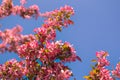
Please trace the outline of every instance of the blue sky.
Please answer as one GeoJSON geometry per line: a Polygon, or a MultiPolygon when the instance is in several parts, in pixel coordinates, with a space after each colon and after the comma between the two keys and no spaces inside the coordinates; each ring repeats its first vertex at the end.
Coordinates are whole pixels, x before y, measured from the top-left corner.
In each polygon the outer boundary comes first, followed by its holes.
{"type": "MultiPolygon", "coordinates": [[[[71,27],[65,29],[60,33],[57,34],[57,40],[60,40],[67,41],[74,45],[75,49],[76,47],[77,55],[79,55],[81,57],[83,62],[82,63],[78,61],[70,64],[69,65],[73,71],[74,75],[74,78],[75,76],[77,80],[84,80],[83,77],[83,76],[88,74],[88,73],[91,69],[90,65],[92,64],[91,60],[95,58],[95,52],[98,51],[103,50],[108,51],[110,55],[108,58],[111,62],[111,66],[115,66],[118,61],[120,61],[120,17],[120,0],[28,0],[28,2],[27,6],[34,4],[35,4],[39,5],[41,13],[42,12],[50,11],[65,5],[69,5],[73,7],[75,11],[75,15],[71,17],[74,22],[74,25],[70,26],[71,27]]],[[[10,16],[3,19],[0,19],[0,24],[2,24],[2,30],[7,28],[11,28],[16,25],[19,24],[24,27],[23,35],[24,34],[30,34],[35,27],[40,27],[44,19],[40,18],[37,20],[33,19],[27,20],[23,19],[18,16],[10,16]]],[[[5,61],[15,57],[18,59],[18,58],[16,54],[8,53],[5,54],[1,54],[0,57],[0,64],[4,63],[5,61]]],[[[20,0],[13,0],[17,5],[18,3],[18,1],[20,0]]],[[[2,0],[0,0],[1,3],[2,0]]]]}

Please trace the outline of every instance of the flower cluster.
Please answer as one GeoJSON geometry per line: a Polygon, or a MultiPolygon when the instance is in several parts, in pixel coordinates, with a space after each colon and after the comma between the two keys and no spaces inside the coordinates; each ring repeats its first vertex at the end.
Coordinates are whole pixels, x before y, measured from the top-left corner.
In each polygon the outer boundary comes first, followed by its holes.
{"type": "Polygon", "coordinates": [[[24,67],[23,69],[23,63],[21,62],[17,62],[17,60],[16,59],[12,59],[8,61],[4,64],[0,66],[0,79],[4,79],[3,80],[5,79],[10,80],[21,79],[21,78],[23,75],[23,71],[24,67]]]}
{"type": "Polygon", "coordinates": [[[45,80],[49,79],[49,80],[53,78],[53,79],[57,80],[61,80],[70,78],[71,75],[72,77],[72,73],[67,66],[64,66],[62,62],[65,62],[70,61],[68,62],[74,61],[78,58],[75,57],[77,57],[75,53],[75,51],[71,45],[67,43],[68,42],[63,43],[60,41],[58,41],[50,43],[51,42],[47,43],[46,44],[44,48],[39,44],[35,42],[37,41],[32,41],[34,42],[30,42],[22,45],[18,48],[18,53],[21,58],[25,58],[26,62],[26,68],[25,72],[27,70],[26,74],[30,76],[32,75],[36,76],[34,74],[36,73],[37,74],[36,78],[40,79],[44,79],[45,80]],[[40,66],[36,66],[34,65],[38,65],[39,61],[40,62],[40,66]],[[37,63],[35,62],[33,61],[37,61],[37,63]],[[37,69],[35,68],[38,67],[37,69]],[[58,60],[60,61],[57,61],[58,60]],[[42,70],[39,70],[40,69],[42,70]]]}
{"type": "Polygon", "coordinates": [[[6,29],[6,30],[2,32],[1,30],[0,33],[0,40],[2,40],[1,44],[0,45],[0,52],[4,52],[6,50],[11,51],[15,51],[16,50],[15,47],[16,46],[20,43],[18,43],[21,39],[20,31],[21,32],[22,31],[22,27],[18,25],[19,26],[17,26],[12,29],[6,29]]]}
{"type": "Polygon", "coordinates": [[[60,8],[59,10],[57,9],[53,11],[44,13],[39,15],[47,18],[45,20],[46,24],[43,26],[47,27],[50,26],[54,26],[52,27],[56,28],[61,31],[61,26],[63,26],[67,27],[69,24],[73,24],[73,22],[74,21],[70,20],[70,16],[73,15],[74,15],[74,11],[72,7],[66,5],[66,6],[60,8]]]}
{"type": "Polygon", "coordinates": [[[28,8],[25,8],[24,5],[26,2],[26,0],[22,0],[20,1],[21,5],[20,6],[16,5],[17,6],[14,5],[12,0],[3,0],[1,5],[0,6],[0,18],[2,18],[8,16],[12,14],[15,15],[19,15],[24,18],[30,18],[31,16],[35,16],[37,18],[39,15],[39,7],[37,5],[33,5],[28,8]]]}
{"type": "Polygon", "coordinates": [[[72,76],[72,73],[67,66],[65,66],[61,63],[53,63],[55,64],[51,64],[53,65],[51,66],[46,67],[48,66],[43,66],[42,65],[41,70],[39,70],[37,77],[36,75],[36,80],[42,80],[40,79],[45,80],[67,80],[71,77],[69,76],[72,76]]]}
{"type": "Polygon", "coordinates": [[[112,71],[113,76],[118,77],[116,78],[120,78],[120,62],[119,62],[116,67],[116,69],[112,71]]]}
{"type": "Polygon", "coordinates": [[[31,18],[31,16],[35,17],[36,19],[39,15],[39,9],[37,5],[33,5],[28,8],[23,7],[25,6],[14,6],[12,10],[12,14],[15,15],[19,15],[24,18],[29,18],[27,19],[31,18]]]}
{"type": "Polygon", "coordinates": [[[12,14],[17,15],[19,15],[24,18],[29,18],[32,16],[38,17],[39,16],[45,17],[45,19],[44,24],[40,27],[34,29],[35,35],[29,34],[31,35],[24,35],[20,34],[22,30],[22,27],[20,26],[19,25],[11,29],[7,29],[4,31],[0,31],[0,41],[1,39],[0,48],[0,52],[4,53],[6,51],[13,52],[17,53],[20,58],[21,58],[21,62],[18,62],[14,59],[11,60],[0,66],[0,79],[8,79],[12,80],[19,79],[24,79],[24,76],[26,79],[33,80],[68,80],[72,75],[72,71],[68,68],[70,67],[63,65],[67,62],[72,62],[78,60],[82,61],[81,60],[80,57],[77,56],[75,50],[71,44],[67,42],[57,41],[55,41],[56,35],[56,30],[57,30],[61,31],[63,26],[65,26],[65,27],[71,24],[73,24],[72,20],[70,20],[70,16],[74,14],[74,11],[72,7],[65,5],[67,6],[62,7],[58,10],[59,9],[50,12],[44,13],[40,13],[37,5],[33,5],[28,8],[25,8],[24,5],[26,2],[26,0],[20,0],[21,6],[14,6],[12,0],[3,0],[2,5],[0,5],[0,18],[8,16],[12,14]]]}
{"type": "Polygon", "coordinates": [[[25,0],[20,0],[21,5],[23,5],[28,2],[25,0]]]}
{"type": "Polygon", "coordinates": [[[26,68],[25,72],[27,70],[26,74],[30,76],[32,75],[36,76],[34,74],[36,73],[37,74],[36,78],[39,80],[40,79],[48,80],[49,79],[60,80],[69,79],[72,74],[72,73],[67,66],[64,66],[62,62],[68,62],[75,61],[77,58],[78,60],[81,59],[77,56],[76,56],[74,48],[67,42],[63,43],[61,41],[51,42],[51,43],[49,42],[45,43],[44,47],[40,44],[35,41],[31,41],[33,42],[29,42],[20,46],[19,48],[18,46],[18,54],[21,58],[25,58],[26,60],[26,68]],[[35,66],[36,63],[38,65],[38,63],[40,63],[39,65],[41,66],[35,66]],[[39,62],[37,63],[33,62],[35,61],[39,62]],[[28,67],[31,66],[33,67],[28,67]],[[37,69],[35,68],[38,67],[37,69]],[[42,70],[39,70],[40,69],[42,70]],[[30,73],[32,74],[29,74],[30,73]]]}
{"type": "MultiPolygon", "coordinates": [[[[16,5],[14,5],[12,0],[2,0],[2,2],[0,6],[0,18],[3,18],[12,14],[13,15],[18,15],[24,18],[30,19],[31,17],[35,17],[35,18],[39,17],[43,17],[45,18],[44,22],[42,26],[34,29],[35,34],[33,36],[32,34],[28,35],[22,35],[21,32],[22,31],[22,27],[18,25],[15,27],[11,29],[7,29],[3,31],[0,30],[0,53],[4,53],[5,51],[14,52],[21,58],[21,61],[17,61],[16,59],[12,59],[8,61],[1,65],[0,66],[0,79],[3,80],[25,80],[23,79],[32,80],[69,80],[69,78],[73,75],[72,72],[69,67],[64,65],[67,62],[73,62],[77,60],[81,61],[80,57],[76,55],[76,52],[72,45],[68,42],[56,41],[56,30],[61,31],[63,27],[67,27],[68,25],[73,24],[73,22],[70,18],[73,14],[74,16],[74,11],[72,7],[65,5],[65,6],[50,12],[41,13],[39,12],[39,8],[37,5],[33,5],[27,8],[23,5],[27,3],[27,0],[20,0],[20,6],[16,5]]],[[[110,63],[107,59],[108,53],[104,51],[99,51],[101,52],[96,52],[96,55],[97,59],[95,60],[92,60],[96,62],[96,63],[95,67],[94,65],[88,76],[85,76],[86,80],[114,80],[113,76],[117,78],[120,78],[120,63],[118,63],[115,69],[111,71],[105,68],[110,65],[110,63]]]]}
{"type": "Polygon", "coordinates": [[[106,56],[108,56],[108,53],[104,51],[100,51],[102,52],[96,52],[96,54],[98,65],[97,63],[98,67],[100,67],[109,66],[110,62],[106,59],[106,56]]]}
{"type": "Polygon", "coordinates": [[[90,72],[88,76],[85,76],[83,77],[87,79],[85,80],[115,80],[111,77],[110,72],[110,70],[109,70],[104,67],[109,66],[110,63],[109,62],[106,57],[108,56],[108,53],[104,51],[99,51],[101,52],[96,52],[96,54],[97,60],[92,60],[98,63],[94,66],[96,67],[93,66],[93,68],[90,72]]]}
{"type": "Polygon", "coordinates": [[[24,35],[20,34],[22,30],[22,27],[19,25],[17,25],[17,26],[11,29],[7,29],[3,31],[0,31],[0,41],[1,39],[0,48],[0,53],[2,53],[6,51],[12,52],[16,52],[17,50],[16,51],[17,47],[18,46],[19,46],[24,43],[35,40],[35,36],[31,34],[29,35],[24,35]]]}
{"type": "Polygon", "coordinates": [[[70,61],[68,62],[74,61],[78,58],[75,57],[77,57],[74,49],[68,42],[63,43],[60,41],[58,41],[54,43],[48,43],[47,42],[46,47],[45,51],[46,49],[46,53],[45,53],[48,58],[49,56],[50,60],[60,59],[58,60],[61,60],[63,62],[65,62],[70,61]]]}
{"type": "Polygon", "coordinates": [[[12,0],[3,0],[1,5],[0,6],[0,17],[2,17],[9,16],[12,12],[13,4],[12,0]]]}
{"type": "Polygon", "coordinates": [[[99,69],[100,73],[99,74],[99,79],[102,80],[115,80],[111,77],[110,73],[110,70],[107,69],[103,67],[99,69]]]}
{"type": "Polygon", "coordinates": [[[36,41],[30,41],[32,42],[28,42],[22,45],[17,48],[18,55],[22,58],[33,60],[38,59],[44,64],[44,62],[48,61],[47,62],[51,61],[51,62],[57,59],[61,60],[63,62],[69,62],[74,61],[79,58],[78,57],[77,55],[76,57],[76,53],[73,47],[67,42],[63,43],[61,41],[51,42],[53,43],[48,42],[44,45],[46,46],[44,47],[36,41]]]}
{"type": "Polygon", "coordinates": [[[60,31],[62,30],[62,26],[67,26],[74,23],[72,22],[74,21],[70,20],[70,16],[74,14],[74,11],[72,7],[65,5],[67,6],[62,7],[58,10],[50,11],[52,12],[41,13],[40,16],[45,17],[45,21],[43,25],[41,26],[43,27],[36,28],[35,27],[34,32],[36,32],[37,39],[38,38],[41,42],[41,43],[45,42],[49,40],[49,41],[52,40],[52,41],[55,40],[56,34],[56,29],[60,31]]]}
{"type": "Polygon", "coordinates": [[[37,33],[36,36],[38,40],[40,40],[41,43],[43,43],[49,40],[49,41],[52,40],[52,41],[55,40],[56,35],[56,31],[52,28],[50,27],[48,28],[42,27],[38,28],[35,28],[34,31],[35,32],[37,33]]]}
{"type": "Polygon", "coordinates": [[[36,41],[32,41],[30,42],[26,42],[26,43],[22,45],[17,48],[18,55],[22,58],[28,59],[32,58],[31,59],[37,58],[36,57],[37,52],[36,54],[37,51],[36,51],[38,47],[39,47],[37,42],[36,41]]]}

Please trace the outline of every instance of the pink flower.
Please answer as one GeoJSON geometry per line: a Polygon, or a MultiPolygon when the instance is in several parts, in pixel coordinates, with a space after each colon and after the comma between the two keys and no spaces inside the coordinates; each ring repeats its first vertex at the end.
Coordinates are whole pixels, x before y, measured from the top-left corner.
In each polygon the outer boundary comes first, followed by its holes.
{"type": "Polygon", "coordinates": [[[38,47],[38,42],[34,40],[35,41],[31,41],[28,45],[31,49],[37,49],[38,47]]]}
{"type": "Polygon", "coordinates": [[[19,55],[21,58],[26,56],[27,54],[26,49],[27,51],[27,45],[24,44],[22,45],[21,46],[17,48],[17,51],[19,55]]]}
{"type": "Polygon", "coordinates": [[[100,74],[99,72],[100,80],[113,80],[113,79],[110,74],[110,71],[109,70],[104,68],[100,68],[100,74]]]}
{"type": "Polygon", "coordinates": [[[61,11],[65,11],[69,13],[69,11],[71,15],[72,14],[73,16],[74,12],[73,8],[67,5],[65,5],[65,6],[60,8],[61,11]]]}
{"type": "Polygon", "coordinates": [[[30,9],[32,9],[38,12],[39,11],[39,7],[37,5],[34,5],[30,6],[30,9]]]}
{"type": "Polygon", "coordinates": [[[16,46],[18,46],[19,42],[21,39],[20,31],[21,32],[22,31],[22,27],[18,25],[12,29],[6,29],[5,31],[1,32],[0,31],[0,36],[2,40],[2,43],[0,44],[1,46],[5,46],[6,47],[2,47],[1,50],[4,50],[5,49],[9,51],[16,51],[15,45],[16,46]],[[8,45],[9,43],[9,47],[8,45]]]}
{"type": "Polygon", "coordinates": [[[116,78],[120,78],[120,63],[118,63],[115,70],[112,71],[113,76],[118,77],[116,78]]]}
{"type": "Polygon", "coordinates": [[[72,74],[73,73],[69,70],[61,70],[61,76],[65,78],[66,79],[70,78],[70,77],[72,74]]]}
{"type": "Polygon", "coordinates": [[[18,63],[16,59],[11,59],[11,60],[6,62],[6,63],[1,66],[0,67],[0,78],[4,78],[3,77],[6,79],[14,79],[21,78],[23,75],[23,70],[22,72],[23,68],[23,63],[22,65],[19,61],[18,63]],[[6,76],[6,74],[7,74],[7,75],[6,76]]]}
{"type": "Polygon", "coordinates": [[[98,59],[97,58],[98,63],[98,67],[102,67],[107,66],[111,63],[106,59],[106,56],[108,56],[108,53],[104,51],[99,51],[101,52],[96,52],[96,56],[98,59]]]}
{"type": "Polygon", "coordinates": [[[30,42],[25,43],[27,44],[19,45],[21,46],[17,47],[17,51],[20,57],[22,58],[31,59],[29,58],[33,59],[37,57],[37,53],[35,52],[38,52],[37,49],[39,46],[37,41],[32,41],[30,42]]]}
{"type": "Polygon", "coordinates": [[[99,51],[101,52],[96,52],[96,57],[99,58],[106,58],[106,56],[109,56],[107,52],[103,51],[99,51]]]}
{"type": "Polygon", "coordinates": [[[28,2],[25,0],[20,0],[20,3],[23,5],[28,2]]]}

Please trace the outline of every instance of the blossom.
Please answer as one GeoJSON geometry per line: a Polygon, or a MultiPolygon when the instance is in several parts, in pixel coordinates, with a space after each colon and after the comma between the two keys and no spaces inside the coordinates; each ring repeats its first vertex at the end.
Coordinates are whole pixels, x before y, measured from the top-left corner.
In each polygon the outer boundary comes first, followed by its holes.
{"type": "Polygon", "coordinates": [[[111,63],[106,59],[106,56],[108,56],[108,53],[104,51],[99,51],[101,52],[96,52],[96,56],[98,59],[97,58],[98,63],[98,67],[102,67],[107,66],[111,63]]]}
{"type": "Polygon", "coordinates": [[[61,11],[69,12],[71,12],[69,13],[73,15],[74,13],[74,9],[71,7],[67,5],[65,5],[65,6],[60,8],[61,11]]]}
{"type": "Polygon", "coordinates": [[[1,16],[0,17],[10,16],[9,15],[11,14],[12,7],[13,9],[13,4],[12,0],[3,0],[1,5],[0,6],[1,10],[0,13],[1,11],[1,16]]]}
{"type": "Polygon", "coordinates": [[[116,66],[116,69],[114,70],[112,70],[113,77],[114,76],[118,78],[120,78],[120,64],[119,62],[116,66]]]}
{"type": "Polygon", "coordinates": [[[110,70],[106,69],[106,66],[109,66],[110,62],[108,61],[106,57],[108,56],[108,53],[104,51],[98,51],[100,52],[96,52],[96,57],[98,58],[94,61],[96,61],[96,65],[92,67],[92,69],[89,74],[90,75],[86,76],[83,77],[87,79],[85,80],[92,80],[90,79],[95,80],[114,80],[110,72],[112,72],[110,70]]]}
{"type": "Polygon", "coordinates": [[[12,14],[15,15],[20,15],[21,17],[29,19],[33,16],[34,18],[34,15],[36,19],[39,15],[39,7],[37,5],[33,5],[28,8],[25,8],[23,5],[28,1],[24,0],[20,0],[21,5],[20,6],[18,5],[14,5],[12,0],[3,0],[1,5],[0,6],[0,18],[3,18],[12,14]]]}
{"type": "Polygon", "coordinates": [[[99,74],[100,80],[115,80],[111,77],[110,73],[110,70],[106,69],[103,67],[101,68],[100,69],[100,73],[99,74]]]}
{"type": "Polygon", "coordinates": [[[23,67],[23,63],[21,62],[17,62],[17,60],[16,59],[12,59],[8,61],[4,64],[0,66],[0,78],[9,79],[17,79],[22,77],[23,76],[23,72],[22,74],[24,68],[23,67]]]}
{"type": "Polygon", "coordinates": [[[32,9],[37,12],[39,11],[39,7],[37,5],[34,5],[30,6],[30,9],[32,9]]]}
{"type": "Polygon", "coordinates": [[[110,70],[106,69],[105,66],[109,66],[110,62],[106,59],[106,56],[108,56],[108,53],[104,51],[99,51],[101,52],[96,52],[96,57],[98,58],[97,63],[98,64],[97,67],[99,69],[100,73],[99,74],[100,80],[113,80],[113,79],[110,74],[110,70]]]}
{"type": "Polygon", "coordinates": [[[63,7],[62,7],[59,9],[54,10],[54,11],[44,13],[42,14],[41,12],[40,16],[46,17],[45,22],[45,24],[53,25],[55,27],[59,30],[61,30],[61,27],[64,26],[66,27],[67,26],[70,24],[73,24],[73,22],[74,21],[70,20],[70,16],[74,14],[74,12],[73,8],[67,5],[63,7]]]}
{"type": "Polygon", "coordinates": [[[36,55],[37,53],[36,52],[38,51],[36,51],[38,47],[39,47],[37,42],[36,41],[33,41],[29,42],[25,43],[27,44],[19,45],[21,46],[17,47],[17,51],[20,57],[23,58],[29,59],[29,58],[33,59],[37,57],[36,55]]]}
{"type": "Polygon", "coordinates": [[[28,1],[25,0],[20,0],[21,5],[23,5],[28,1]]]}
{"type": "Polygon", "coordinates": [[[69,68],[69,67],[64,65],[64,63],[74,61],[76,61],[76,59],[81,59],[76,56],[76,52],[72,45],[69,43],[68,42],[56,41],[56,30],[62,31],[62,27],[64,26],[65,27],[71,24],[73,24],[72,20],[70,20],[70,16],[74,14],[74,12],[73,8],[69,6],[65,6],[50,12],[45,13],[41,13],[39,12],[39,8],[37,5],[33,5],[27,8],[23,5],[25,4],[27,0],[20,0],[21,5],[14,5],[12,0],[3,0],[2,4],[0,6],[0,18],[3,18],[12,14],[15,15],[19,15],[20,17],[29,19],[32,17],[36,17],[34,18],[41,17],[45,17],[44,22],[42,26],[34,29],[35,34],[33,35],[34,34],[25,35],[21,34],[22,30],[22,27],[19,25],[11,29],[7,29],[3,31],[0,31],[0,41],[1,39],[0,48],[0,52],[4,53],[6,51],[17,53],[17,54],[21,59],[21,61],[16,61],[18,60],[14,59],[8,61],[4,64],[0,65],[0,79],[13,80],[20,79],[20,80],[24,78],[22,77],[26,77],[31,80],[33,79],[40,80],[62,80],[66,79],[67,80],[72,76],[72,72],[69,68]]]}
{"type": "Polygon", "coordinates": [[[1,52],[5,52],[3,50],[5,49],[9,51],[16,51],[15,45],[16,47],[18,45],[20,40],[21,40],[21,37],[20,32],[22,31],[22,27],[18,25],[17,26],[11,29],[6,29],[6,30],[2,32],[1,30],[0,35],[1,38],[0,38],[2,41],[1,45],[0,43],[1,47],[1,52]]]}
{"type": "Polygon", "coordinates": [[[45,27],[42,27],[34,29],[34,32],[38,33],[36,35],[36,36],[40,41],[41,43],[45,42],[49,40],[54,40],[56,36],[56,33],[54,29],[52,28],[50,28],[46,29],[45,27]]]}
{"type": "Polygon", "coordinates": [[[61,75],[66,79],[68,79],[72,74],[73,73],[69,70],[64,70],[66,71],[62,70],[61,71],[61,75]]]}

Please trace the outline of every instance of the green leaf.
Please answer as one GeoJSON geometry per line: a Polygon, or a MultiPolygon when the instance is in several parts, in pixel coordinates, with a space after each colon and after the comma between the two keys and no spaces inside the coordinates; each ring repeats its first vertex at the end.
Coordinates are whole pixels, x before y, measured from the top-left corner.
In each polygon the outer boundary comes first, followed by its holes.
{"type": "Polygon", "coordinates": [[[90,61],[94,62],[98,62],[94,59],[90,61]]]}
{"type": "Polygon", "coordinates": [[[46,54],[48,52],[50,51],[47,49],[45,49],[46,54]]]}
{"type": "Polygon", "coordinates": [[[85,76],[82,78],[89,79],[89,76],[85,76]]]}
{"type": "Polygon", "coordinates": [[[39,39],[39,35],[38,34],[34,34],[34,36],[35,36],[38,41],[39,39]]]}

